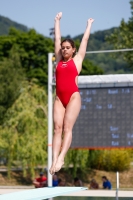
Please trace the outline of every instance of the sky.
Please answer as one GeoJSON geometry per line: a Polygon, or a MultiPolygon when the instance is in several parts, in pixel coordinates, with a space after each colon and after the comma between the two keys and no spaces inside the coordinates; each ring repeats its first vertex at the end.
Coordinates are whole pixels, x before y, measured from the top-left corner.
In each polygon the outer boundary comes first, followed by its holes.
{"type": "Polygon", "coordinates": [[[91,33],[93,33],[97,31],[109,29],[113,27],[118,27],[122,19],[123,19],[127,22],[131,16],[131,12],[129,0],[0,0],[0,15],[7,17],[14,21],[27,26],[29,28],[34,28],[37,32],[49,37],[50,30],[49,29],[54,27],[54,19],[56,14],[61,11],[63,14],[61,21],[61,35],[64,36],[70,35],[72,37],[76,36],[83,33],[86,27],[88,17],[95,19],[95,20],[92,26],[91,33]]]}

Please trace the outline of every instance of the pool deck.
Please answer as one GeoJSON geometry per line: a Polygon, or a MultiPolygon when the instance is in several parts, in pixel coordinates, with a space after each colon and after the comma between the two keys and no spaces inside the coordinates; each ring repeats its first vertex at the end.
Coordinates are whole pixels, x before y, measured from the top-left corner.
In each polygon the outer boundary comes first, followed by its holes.
{"type": "MultiPolygon", "coordinates": [[[[70,193],[72,194],[62,195],[63,196],[79,196],[94,197],[116,197],[116,191],[114,190],[85,190],[85,191],[70,193]]],[[[120,190],[119,192],[118,190],[118,197],[133,197],[133,191],[124,191],[120,190]]]]}
{"type": "MultiPolygon", "coordinates": [[[[78,196],[95,197],[116,197],[116,190],[102,190],[98,189],[100,190],[87,190],[78,192],[74,192],[69,194],[61,195],[62,196],[78,196]]],[[[35,188],[31,186],[0,186],[0,194],[5,194],[15,192],[26,190],[29,189],[27,190],[31,189],[31,190],[35,188]]],[[[131,191],[132,190],[128,191],[120,190],[118,192],[118,196],[121,197],[133,197],[133,190],[131,191]]]]}

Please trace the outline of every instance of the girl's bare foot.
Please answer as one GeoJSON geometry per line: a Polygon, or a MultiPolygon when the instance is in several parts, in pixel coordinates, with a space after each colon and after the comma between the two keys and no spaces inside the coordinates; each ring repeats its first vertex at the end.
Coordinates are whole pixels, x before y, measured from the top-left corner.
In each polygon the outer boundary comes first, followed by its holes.
{"type": "Polygon", "coordinates": [[[53,175],[55,174],[55,167],[57,160],[57,159],[53,161],[52,164],[51,168],[49,170],[50,174],[53,175]]]}
{"type": "Polygon", "coordinates": [[[55,172],[57,172],[61,169],[64,164],[64,159],[62,159],[59,157],[58,157],[55,167],[55,172]]]}

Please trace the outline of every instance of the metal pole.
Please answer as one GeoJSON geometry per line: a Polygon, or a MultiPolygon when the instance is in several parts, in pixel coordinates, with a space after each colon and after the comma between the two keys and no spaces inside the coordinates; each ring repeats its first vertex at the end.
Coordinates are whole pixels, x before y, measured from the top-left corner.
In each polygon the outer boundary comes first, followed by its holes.
{"type": "Polygon", "coordinates": [[[116,175],[116,200],[118,200],[118,196],[119,184],[119,172],[117,172],[116,175]]]}
{"type": "Polygon", "coordinates": [[[107,50],[93,51],[87,51],[86,54],[97,53],[107,53],[118,52],[122,52],[133,51],[133,49],[117,49],[115,50],[107,50]]]}
{"type": "Polygon", "coordinates": [[[53,127],[53,104],[52,89],[52,66],[53,68],[52,63],[52,59],[53,53],[49,53],[48,56],[48,187],[52,187],[52,176],[49,172],[49,170],[52,164],[52,143],[53,127]]]}

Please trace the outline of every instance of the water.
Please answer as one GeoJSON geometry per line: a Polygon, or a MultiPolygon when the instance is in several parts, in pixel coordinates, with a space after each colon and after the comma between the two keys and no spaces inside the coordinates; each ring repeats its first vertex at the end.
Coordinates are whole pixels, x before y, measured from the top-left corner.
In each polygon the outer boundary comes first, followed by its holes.
{"type": "MultiPolygon", "coordinates": [[[[56,197],[52,199],[54,200],[116,200],[116,197],[67,197],[61,196],[63,197],[56,197]]],[[[119,197],[118,200],[133,200],[133,197],[119,197]]]]}

